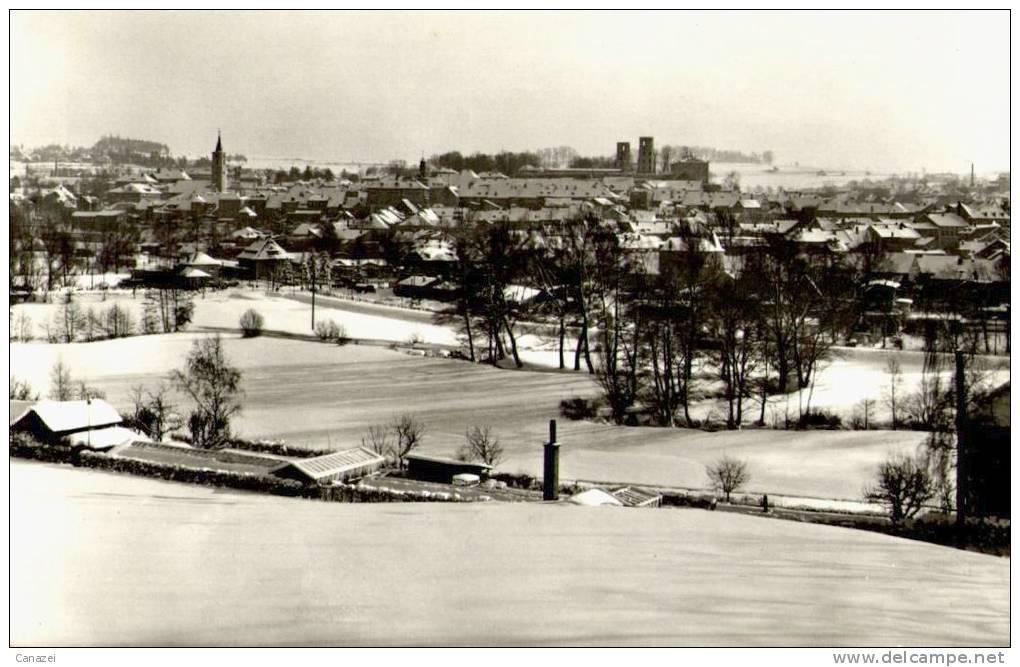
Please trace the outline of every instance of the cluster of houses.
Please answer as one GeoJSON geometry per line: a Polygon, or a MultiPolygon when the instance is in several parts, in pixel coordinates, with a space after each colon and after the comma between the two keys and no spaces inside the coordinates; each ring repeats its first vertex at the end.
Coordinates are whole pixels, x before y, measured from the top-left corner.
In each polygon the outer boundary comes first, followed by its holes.
{"type": "MultiPolygon", "coordinates": [[[[567,221],[591,214],[614,225],[625,248],[652,272],[694,237],[703,249],[730,263],[765,246],[769,236],[786,237],[806,253],[837,254],[869,249],[882,255],[875,277],[903,289],[893,299],[911,297],[904,288],[921,280],[970,281],[993,287],[993,294],[1008,294],[1010,212],[1008,182],[975,185],[965,192],[919,183],[897,190],[888,183],[814,192],[749,193],[722,189],[707,181],[678,178],[687,172],[647,173],[622,169],[597,171],[523,169],[513,176],[429,167],[423,160],[416,173],[362,176],[357,182],[312,180],[273,185],[238,172],[230,177],[219,141],[206,179],[177,170],[144,171],[119,177],[102,197],[78,196],[62,183],[35,196],[67,210],[71,233],[82,246],[99,244],[110,229],[133,229],[137,234],[124,263],[141,271],[172,268],[184,286],[200,287],[223,278],[280,279],[289,267],[302,264],[311,250],[325,250],[332,257],[334,279],[347,286],[386,285],[414,298],[444,298],[442,280],[456,256],[449,231],[467,224],[504,223],[523,236],[539,230],[548,237],[567,221]]],[[[30,204],[21,194],[12,192],[12,203],[30,204]]]]}

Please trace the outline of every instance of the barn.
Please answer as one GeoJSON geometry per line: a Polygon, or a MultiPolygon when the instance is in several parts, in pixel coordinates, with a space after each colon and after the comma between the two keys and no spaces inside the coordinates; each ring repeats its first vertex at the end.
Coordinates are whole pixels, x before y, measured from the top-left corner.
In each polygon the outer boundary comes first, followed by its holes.
{"type": "Polygon", "coordinates": [[[276,477],[295,480],[303,483],[323,485],[338,481],[344,482],[366,476],[379,470],[385,462],[385,457],[362,447],[319,456],[290,461],[270,471],[276,477]]]}

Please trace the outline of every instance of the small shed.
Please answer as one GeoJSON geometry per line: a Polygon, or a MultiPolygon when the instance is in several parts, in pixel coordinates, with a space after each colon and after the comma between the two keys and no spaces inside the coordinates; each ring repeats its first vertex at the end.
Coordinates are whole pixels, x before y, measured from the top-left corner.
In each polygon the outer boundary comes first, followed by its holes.
{"type": "Polygon", "coordinates": [[[456,475],[469,474],[476,475],[481,479],[487,478],[493,467],[482,463],[470,462],[415,453],[410,453],[405,458],[408,476],[413,479],[450,484],[456,475]]]}
{"type": "Polygon", "coordinates": [[[351,449],[320,456],[290,461],[270,471],[276,477],[291,479],[305,483],[328,484],[337,481],[346,481],[366,476],[380,469],[386,461],[384,457],[363,447],[351,449]]]}
{"type": "Polygon", "coordinates": [[[181,273],[181,276],[186,286],[191,289],[198,289],[205,286],[213,278],[210,274],[200,269],[193,267],[185,267],[181,273]]]}
{"type": "Polygon", "coordinates": [[[197,252],[186,260],[182,265],[188,269],[195,269],[204,273],[213,278],[218,277],[222,266],[222,261],[215,259],[203,252],[197,252]]]}

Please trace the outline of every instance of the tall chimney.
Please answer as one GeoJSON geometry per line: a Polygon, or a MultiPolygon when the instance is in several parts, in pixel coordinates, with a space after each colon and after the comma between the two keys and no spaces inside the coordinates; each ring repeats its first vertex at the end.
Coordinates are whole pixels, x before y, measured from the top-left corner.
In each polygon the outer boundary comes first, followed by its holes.
{"type": "Polygon", "coordinates": [[[556,420],[552,419],[549,423],[549,442],[544,445],[543,501],[558,500],[558,468],[559,446],[556,440],[556,420]]]}
{"type": "Polygon", "coordinates": [[[970,176],[970,187],[974,189],[975,183],[974,163],[972,161],[971,165],[970,176]]]}

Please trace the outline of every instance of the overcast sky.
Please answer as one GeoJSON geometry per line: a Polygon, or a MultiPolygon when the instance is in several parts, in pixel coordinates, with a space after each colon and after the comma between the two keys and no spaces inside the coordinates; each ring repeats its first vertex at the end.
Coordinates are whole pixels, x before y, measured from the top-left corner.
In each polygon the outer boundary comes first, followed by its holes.
{"type": "Polygon", "coordinates": [[[704,145],[748,151],[774,150],[780,162],[832,167],[965,172],[973,160],[979,171],[1009,168],[1009,14],[1005,12],[943,13],[456,13],[14,12],[11,18],[11,140],[29,146],[52,142],[89,146],[105,133],[166,142],[175,155],[208,154],[221,127],[226,151],[260,157],[385,161],[456,149],[463,152],[531,149],[568,144],[584,154],[612,154],[616,141],[652,134],[658,143],[704,145]]]}

